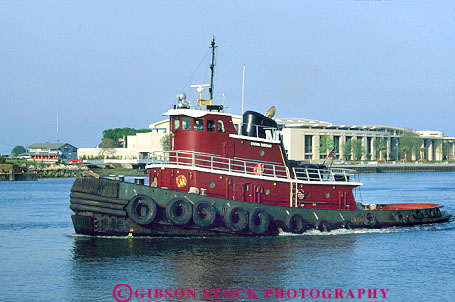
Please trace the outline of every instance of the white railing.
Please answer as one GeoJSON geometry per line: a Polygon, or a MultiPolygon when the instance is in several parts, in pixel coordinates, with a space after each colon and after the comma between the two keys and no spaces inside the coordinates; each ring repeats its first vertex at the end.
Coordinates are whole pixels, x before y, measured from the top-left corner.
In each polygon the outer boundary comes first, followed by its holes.
{"type": "Polygon", "coordinates": [[[355,171],[353,170],[337,168],[330,169],[328,168],[324,169],[310,168],[305,167],[299,168],[292,168],[292,175],[287,167],[282,164],[261,161],[249,160],[238,158],[228,158],[217,155],[190,151],[157,151],[152,153],[147,162],[149,165],[172,164],[203,168],[214,170],[239,173],[248,175],[265,176],[269,177],[309,181],[342,181],[347,182],[354,179],[355,171]]]}
{"type": "Polygon", "coordinates": [[[354,170],[338,168],[327,168],[323,169],[302,167],[303,168],[293,168],[294,175],[298,180],[311,181],[343,181],[347,182],[351,180],[354,176],[356,172],[354,170]]]}
{"type": "Polygon", "coordinates": [[[284,165],[276,163],[250,160],[235,158],[233,159],[211,154],[188,151],[158,151],[153,153],[147,164],[164,164],[164,163],[195,167],[206,168],[212,170],[216,170],[241,173],[250,175],[265,176],[277,178],[290,178],[289,171],[284,165]]]}

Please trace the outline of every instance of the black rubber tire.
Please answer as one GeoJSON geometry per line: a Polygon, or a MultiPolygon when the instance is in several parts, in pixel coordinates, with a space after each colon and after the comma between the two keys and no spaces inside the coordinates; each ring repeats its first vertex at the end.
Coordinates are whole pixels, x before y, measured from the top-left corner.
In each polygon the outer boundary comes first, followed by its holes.
{"type": "Polygon", "coordinates": [[[147,225],[154,221],[157,213],[157,206],[154,200],[149,197],[145,195],[136,195],[129,201],[127,207],[127,211],[128,217],[136,223],[143,225],[147,225]]]}
{"type": "Polygon", "coordinates": [[[285,221],[285,227],[287,232],[291,232],[297,234],[302,234],[306,229],[307,224],[303,217],[299,214],[297,213],[293,213],[295,214],[288,215],[285,221]]]}
{"type": "Polygon", "coordinates": [[[363,222],[366,226],[370,227],[374,227],[376,226],[378,222],[376,218],[373,214],[369,213],[366,213],[363,217],[363,222]]]}
{"type": "Polygon", "coordinates": [[[418,209],[417,209],[413,215],[415,219],[422,220],[424,217],[424,215],[422,211],[418,209]]]}
{"type": "Polygon", "coordinates": [[[258,235],[262,235],[266,233],[267,233],[268,230],[270,225],[270,216],[266,211],[262,209],[256,208],[250,213],[249,218],[249,230],[254,233],[258,235]]]}
{"type": "Polygon", "coordinates": [[[351,230],[354,229],[354,226],[352,222],[350,221],[346,221],[342,223],[342,227],[345,229],[351,230]]]}
{"type": "Polygon", "coordinates": [[[404,216],[401,212],[397,212],[396,214],[395,212],[395,221],[400,224],[404,224],[407,223],[408,218],[404,216]]]}
{"type": "Polygon", "coordinates": [[[441,214],[439,208],[434,208],[430,210],[430,217],[435,218],[439,217],[441,214]]]}
{"type": "Polygon", "coordinates": [[[248,224],[248,212],[241,207],[239,206],[234,206],[229,208],[226,212],[224,216],[224,222],[226,226],[227,227],[233,231],[238,232],[245,230],[248,224]]]}
{"type": "Polygon", "coordinates": [[[185,225],[189,223],[192,217],[193,213],[192,205],[189,201],[182,199],[177,198],[170,201],[167,206],[165,211],[167,219],[172,223],[176,225],[185,225]]]}
{"type": "Polygon", "coordinates": [[[315,229],[319,230],[321,232],[330,232],[332,228],[330,223],[328,221],[324,220],[321,220],[317,222],[315,226],[315,229]]]}
{"type": "Polygon", "coordinates": [[[436,217],[438,217],[442,216],[441,212],[439,208],[434,209],[436,210],[436,217]]]}
{"type": "Polygon", "coordinates": [[[198,226],[203,228],[207,228],[211,226],[214,222],[216,218],[216,212],[214,207],[208,203],[206,202],[198,202],[194,205],[193,210],[193,220],[194,224],[198,226]]]}

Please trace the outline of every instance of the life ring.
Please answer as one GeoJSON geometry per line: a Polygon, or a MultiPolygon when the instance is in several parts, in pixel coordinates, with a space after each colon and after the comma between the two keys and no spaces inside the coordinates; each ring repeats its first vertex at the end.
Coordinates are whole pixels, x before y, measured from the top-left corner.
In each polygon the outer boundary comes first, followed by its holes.
{"type": "Polygon", "coordinates": [[[321,220],[317,222],[315,226],[315,229],[319,230],[321,232],[330,232],[332,228],[331,229],[331,225],[328,221],[324,220],[321,220]]]}
{"type": "Polygon", "coordinates": [[[166,208],[166,216],[168,220],[174,224],[179,225],[185,225],[191,220],[192,216],[192,205],[186,200],[176,198],[178,199],[174,199],[169,202],[166,208]]]}
{"type": "Polygon", "coordinates": [[[261,176],[264,171],[264,165],[262,164],[256,164],[254,167],[254,174],[257,175],[261,176]]]}
{"type": "Polygon", "coordinates": [[[187,184],[187,179],[185,175],[180,175],[176,177],[176,183],[178,188],[182,188],[186,186],[187,184]]]}
{"type": "Polygon", "coordinates": [[[249,230],[254,233],[260,235],[264,234],[268,231],[270,224],[270,216],[266,211],[262,209],[256,208],[249,216],[249,230]]]}
{"type": "Polygon", "coordinates": [[[242,207],[238,206],[234,206],[229,208],[226,212],[224,216],[224,222],[226,226],[227,227],[233,231],[237,232],[242,231],[247,227],[248,223],[248,213],[242,207]]]}
{"type": "Polygon", "coordinates": [[[214,207],[210,204],[206,202],[199,202],[194,205],[193,210],[193,222],[198,226],[204,228],[210,227],[214,222],[216,218],[216,212],[214,207]]]}
{"type": "Polygon", "coordinates": [[[367,226],[371,227],[375,227],[376,226],[378,222],[376,217],[371,213],[366,213],[363,217],[363,223],[367,226]]]}
{"type": "Polygon", "coordinates": [[[157,212],[157,206],[155,202],[149,197],[145,195],[136,195],[128,202],[127,211],[128,217],[132,219],[136,223],[144,225],[150,224],[155,219],[157,212]]]}
{"type": "Polygon", "coordinates": [[[303,217],[299,214],[297,212],[286,217],[285,224],[286,231],[291,232],[297,234],[301,234],[306,231],[307,225],[307,224],[303,217]]]}

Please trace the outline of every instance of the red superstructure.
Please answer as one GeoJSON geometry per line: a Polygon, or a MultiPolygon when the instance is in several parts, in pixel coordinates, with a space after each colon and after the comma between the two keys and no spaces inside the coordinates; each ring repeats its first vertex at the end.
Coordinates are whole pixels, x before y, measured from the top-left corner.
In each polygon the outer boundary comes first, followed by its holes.
{"type": "Polygon", "coordinates": [[[300,207],[318,209],[333,209],[352,210],[357,209],[352,190],[361,183],[350,181],[352,171],[337,169],[328,169],[324,166],[311,165],[296,167],[290,165],[283,150],[277,125],[273,119],[253,111],[248,111],[244,114],[241,129],[235,128],[230,114],[219,112],[196,110],[181,106],[164,113],[170,117],[170,150],[156,153],[154,155],[152,164],[148,165],[150,185],[185,192],[200,193],[215,197],[247,202],[292,207],[300,207]]]}

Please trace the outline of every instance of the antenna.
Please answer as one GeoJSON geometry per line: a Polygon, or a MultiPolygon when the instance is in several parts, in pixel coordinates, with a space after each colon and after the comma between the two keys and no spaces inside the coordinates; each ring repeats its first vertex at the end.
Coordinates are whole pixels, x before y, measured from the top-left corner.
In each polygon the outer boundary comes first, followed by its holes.
{"type": "Polygon", "coordinates": [[[243,75],[242,90],[242,103],[241,114],[245,113],[244,112],[244,96],[245,80],[245,65],[244,63],[243,70],[243,75]]]}
{"type": "Polygon", "coordinates": [[[215,36],[213,36],[213,39],[211,43],[212,53],[212,62],[210,66],[211,72],[211,79],[209,91],[210,96],[210,100],[213,100],[213,96],[214,80],[213,82],[214,76],[215,58],[215,48],[218,46],[215,46],[215,36]]]}
{"type": "Polygon", "coordinates": [[[57,112],[57,123],[56,127],[57,135],[57,142],[59,142],[59,116],[57,112]]]}
{"type": "Polygon", "coordinates": [[[201,110],[203,110],[202,105],[212,105],[212,99],[208,100],[206,100],[202,99],[202,92],[204,91],[204,87],[208,87],[211,85],[207,84],[194,84],[189,86],[192,88],[196,88],[200,95],[199,94],[199,99],[196,101],[200,104],[201,110]]]}

